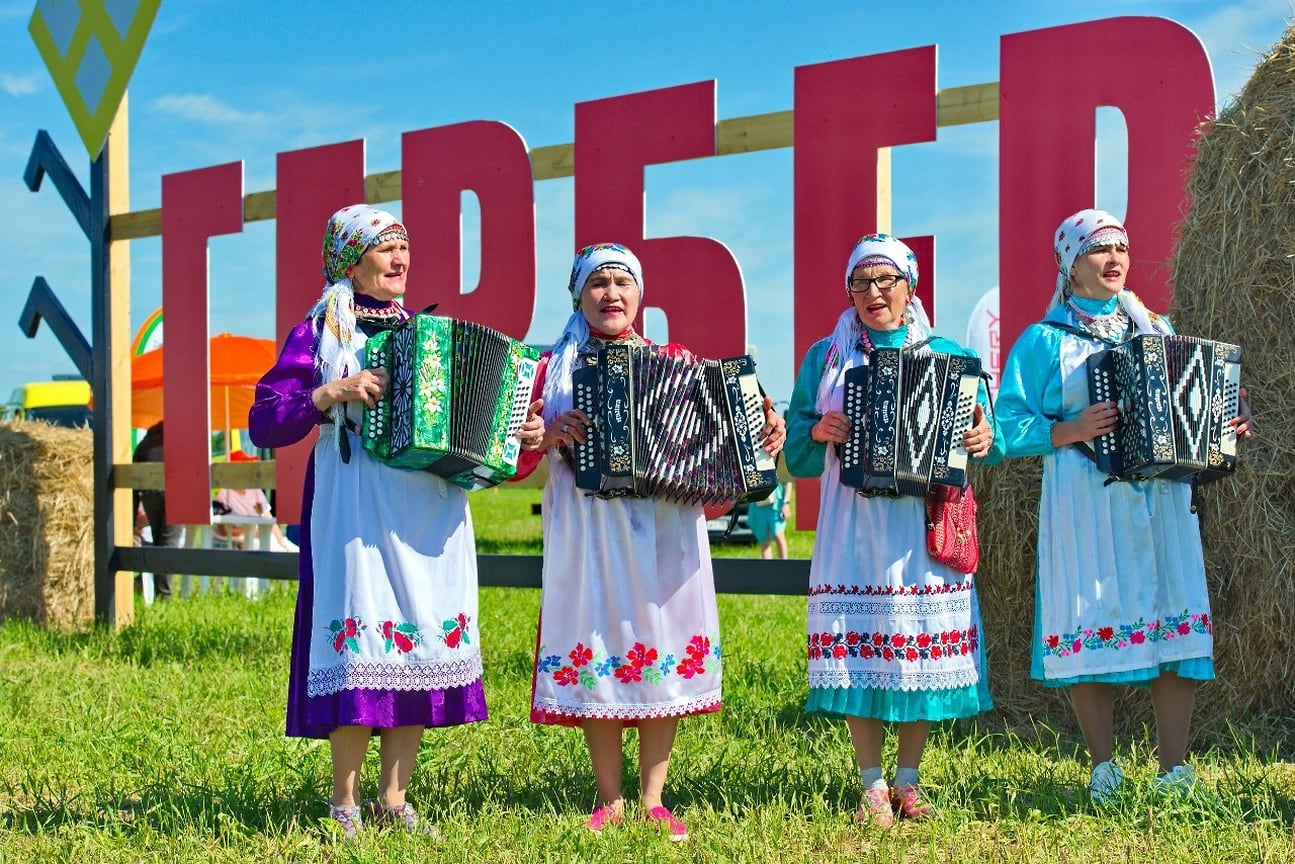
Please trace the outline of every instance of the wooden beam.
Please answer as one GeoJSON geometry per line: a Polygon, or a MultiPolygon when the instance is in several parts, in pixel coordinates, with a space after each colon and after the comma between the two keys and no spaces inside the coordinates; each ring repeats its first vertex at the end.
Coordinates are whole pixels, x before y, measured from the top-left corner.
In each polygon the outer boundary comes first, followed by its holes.
{"type": "MultiPolygon", "coordinates": [[[[717,121],[716,126],[717,156],[793,147],[793,110],[788,110],[717,121]]],[[[944,89],[937,92],[937,126],[943,127],[998,120],[999,84],[994,82],[944,89]]],[[[532,148],[530,152],[533,178],[537,181],[574,176],[574,144],[569,143],[532,148]]],[[[108,232],[113,240],[135,239],[160,235],[161,209],[157,208],[112,215],[108,232]]],[[[365,201],[375,204],[401,200],[401,171],[390,171],[368,175],[365,180],[365,201]]],[[[244,222],[273,220],[275,211],[275,190],[247,193],[244,198],[244,222]]]]}

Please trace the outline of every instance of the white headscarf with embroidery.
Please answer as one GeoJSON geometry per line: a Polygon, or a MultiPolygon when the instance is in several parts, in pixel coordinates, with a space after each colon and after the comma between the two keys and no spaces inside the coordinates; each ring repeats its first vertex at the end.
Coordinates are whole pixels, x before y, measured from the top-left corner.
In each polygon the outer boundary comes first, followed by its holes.
{"type": "MultiPolygon", "coordinates": [[[[325,289],[309,313],[319,337],[316,359],[323,383],[339,380],[354,371],[349,368],[365,340],[362,334],[357,332],[353,288],[348,272],[371,247],[392,239],[408,239],[406,228],[392,214],[366,204],[354,204],[340,209],[329,219],[324,236],[322,253],[325,289]]],[[[344,419],[344,404],[339,402],[330,407],[329,412],[339,429],[344,419]]]]}
{"type": "MultiPolygon", "coordinates": [[[[1099,247],[1110,245],[1122,245],[1127,249],[1129,245],[1129,236],[1123,223],[1108,211],[1094,209],[1085,209],[1073,214],[1061,222],[1054,236],[1054,255],[1058,270],[1055,291],[1047,307],[1048,311],[1063,303],[1070,286],[1075,260],[1099,247]]],[[[1169,333],[1168,328],[1161,323],[1159,316],[1149,310],[1135,294],[1126,287],[1116,295],[1119,305],[1130,316],[1138,333],[1169,333]]]]}
{"type": "Polygon", "coordinates": [[[583,247],[575,257],[568,287],[574,310],[568,319],[561,335],[553,346],[546,374],[544,393],[544,416],[547,424],[570,408],[572,400],[571,374],[574,370],[580,351],[590,339],[591,332],[580,306],[581,295],[590,275],[599,270],[607,268],[624,270],[633,276],[638,286],[640,301],[643,295],[642,267],[636,256],[624,245],[613,243],[604,243],[583,247]]]}
{"type": "MultiPolygon", "coordinates": [[[[932,329],[929,318],[915,291],[918,281],[918,267],[916,257],[912,250],[899,239],[887,234],[876,233],[863,236],[855,245],[849,257],[844,278],[847,295],[854,272],[860,265],[889,264],[902,274],[907,283],[909,295],[904,315],[904,323],[908,328],[904,344],[911,344],[929,337],[932,329]]],[[[851,305],[841,313],[834,329],[816,399],[816,407],[820,414],[827,410],[827,403],[838,376],[856,364],[853,356],[862,336],[863,326],[851,299],[851,305]]]]}

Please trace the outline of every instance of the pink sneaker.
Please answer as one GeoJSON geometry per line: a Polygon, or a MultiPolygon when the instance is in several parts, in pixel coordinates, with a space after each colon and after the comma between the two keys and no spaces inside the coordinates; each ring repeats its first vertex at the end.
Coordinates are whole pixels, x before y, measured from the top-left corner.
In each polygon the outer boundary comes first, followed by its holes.
{"type": "Polygon", "coordinates": [[[596,834],[600,833],[606,826],[620,824],[622,817],[621,813],[611,804],[606,804],[598,807],[594,810],[586,822],[586,826],[589,831],[596,834]]]}
{"type": "Polygon", "coordinates": [[[363,828],[361,809],[359,805],[342,806],[334,805],[329,801],[329,818],[337,823],[342,834],[342,839],[347,842],[352,842],[358,839],[359,834],[363,828]]]}
{"type": "Polygon", "coordinates": [[[864,791],[862,802],[856,814],[856,821],[862,824],[872,823],[880,828],[888,828],[893,824],[894,816],[889,789],[869,788],[864,791]]]}
{"type": "Polygon", "coordinates": [[[901,818],[913,820],[927,820],[935,817],[936,811],[931,805],[920,798],[918,787],[914,785],[892,786],[890,792],[890,801],[894,809],[901,818]]]}
{"type": "Polygon", "coordinates": [[[645,820],[659,826],[664,825],[668,830],[669,841],[678,842],[688,839],[689,834],[686,825],[680,820],[665,806],[658,806],[648,810],[644,816],[645,820]]]}

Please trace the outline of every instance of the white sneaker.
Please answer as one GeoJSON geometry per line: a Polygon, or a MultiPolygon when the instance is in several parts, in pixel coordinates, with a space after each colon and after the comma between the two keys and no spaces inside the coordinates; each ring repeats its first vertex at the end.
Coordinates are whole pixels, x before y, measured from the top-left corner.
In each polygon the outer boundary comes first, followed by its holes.
{"type": "Polygon", "coordinates": [[[1193,765],[1181,764],[1176,766],[1170,771],[1160,775],[1155,779],[1153,788],[1157,794],[1184,800],[1191,799],[1218,802],[1217,798],[1202,785],[1198,782],[1193,765]]]}
{"type": "Polygon", "coordinates": [[[1112,759],[1100,763],[1093,768],[1088,786],[1091,798],[1095,804],[1107,804],[1114,800],[1120,791],[1124,780],[1124,774],[1119,765],[1112,759]]]}

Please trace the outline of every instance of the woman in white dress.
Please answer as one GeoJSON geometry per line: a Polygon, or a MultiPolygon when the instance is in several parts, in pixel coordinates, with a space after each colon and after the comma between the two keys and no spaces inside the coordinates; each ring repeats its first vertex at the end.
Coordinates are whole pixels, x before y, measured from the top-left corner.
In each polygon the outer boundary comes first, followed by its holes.
{"type": "MultiPolygon", "coordinates": [[[[1053,238],[1058,271],[1056,292],[1042,321],[1028,327],[1013,347],[1005,365],[997,406],[1009,456],[1043,456],[1036,581],[1036,603],[1031,674],[1045,686],[1067,689],[1092,762],[1089,789],[1094,802],[1107,802],[1120,792],[1124,773],[1113,757],[1113,684],[1149,687],[1156,721],[1159,789],[1187,795],[1196,787],[1193,767],[1185,763],[1196,684],[1214,678],[1212,628],[1198,521],[1191,508],[1191,486],[1173,481],[1111,482],[1077,446],[1116,428],[1118,412],[1114,402],[1089,403],[1085,358],[1139,334],[1173,334],[1168,320],[1148,310],[1125,285],[1130,265],[1128,233],[1118,219],[1103,210],[1083,210],[1063,220],[1053,238]]],[[[1251,425],[1243,389],[1240,416],[1233,421],[1238,434],[1249,438],[1251,425]]]]}
{"type": "MultiPolygon", "coordinates": [[[[919,765],[932,722],[971,716],[992,708],[985,667],[975,577],[931,558],[927,548],[924,499],[916,497],[864,497],[840,482],[839,446],[847,442],[851,421],[842,410],[845,372],[867,363],[872,348],[916,347],[925,342],[933,352],[972,354],[952,340],[932,336],[929,320],[913,290],[918,281],[917,259],[906,245],[890,235],[870,234],[860,239],[849,256],[842,286],[849,305],[840,315],[834,333],[811,346],[798,374],[788,413],[787,467],[793,476],[821,478],[820,509],[810,574],[807,646],[809,684],[808,713],[846,719],[864,789],[857,820],[888,828],[895,818],[926,819],[935,812],[919,793],[919,765]],[[897,725],[898,763],[892,783],[883,777],[882,748],[886,722],[897,725]]],[[[1002,457],[1002,447],[987,410],[988,393],[982,382],[973,424],[961,441],[970,456],[990,463],[1002,457]]]]}
{"type": "MultiPolygon", "coordinates": [[[[620,244],[600,244],[583,248],[576,257],[568,287],[574,310],[541,372],[545,427],[541,449],[549,455],[549,473],[542,504],[544,547],[542,608],[534,672],[531,718],[536,723],[581,726],[594,769],[598,800],[586,826],[594,833],[621,821],[625,808],[622,790],[622,735],[625,726],[638,727],[641,818],[659,824],[674,841],[687,838],[687,827],[663,804],[662,795],[679,717],[718,711],[721,704],[721,645],[707,531],[702,507],[649,498],[597,498],[576,487],[567,448],[584,440],[589,417],[572,406],[571,373],[608,344],[647,345],[633,327],[643,294],[643,271],[634,253],[620,244]]],[[[785,439],[785,425],[765,399],[765,449],[776,455],[785,439]]],[[[539,459],[523,456],[518,474],[528,473],[539,459]]],[[[682,345],[664,345],[668,353],[691,357],[682,345]]]]}

